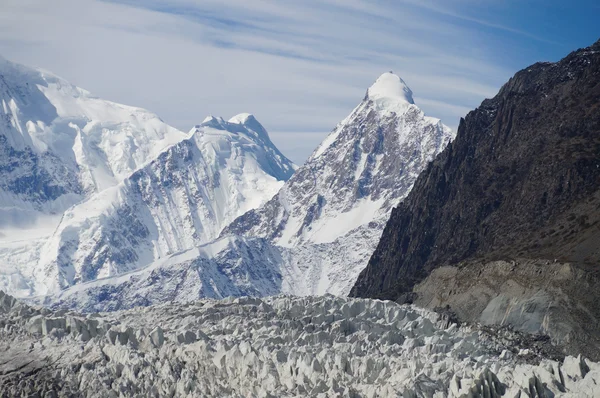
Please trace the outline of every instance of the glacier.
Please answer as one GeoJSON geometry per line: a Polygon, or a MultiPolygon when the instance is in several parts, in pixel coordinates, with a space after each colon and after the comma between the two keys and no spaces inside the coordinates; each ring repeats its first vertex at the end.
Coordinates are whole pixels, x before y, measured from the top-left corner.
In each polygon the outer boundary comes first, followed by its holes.
{"type": "Polygon", "coordinates": [[[453,397],[555,397],[590,398],[599,396],[600,364],[578,357],[549,358],[545,350],[511,329],[491,330],[476,326],[458,325],[440,314],[408,305],[369,299],[353,299],[330,296],[308,297],[229,298],[224,300],[205,299],[182,304],[167,304],[114,312],[85,314],[65,310],[55,311],[26,305],[0,291],[0,390],[8,395],[37,393],[46,396],[64,397],[76,395],[86,397],[128,396],[173,397],[393,397],[436,398],[453,397]]]}

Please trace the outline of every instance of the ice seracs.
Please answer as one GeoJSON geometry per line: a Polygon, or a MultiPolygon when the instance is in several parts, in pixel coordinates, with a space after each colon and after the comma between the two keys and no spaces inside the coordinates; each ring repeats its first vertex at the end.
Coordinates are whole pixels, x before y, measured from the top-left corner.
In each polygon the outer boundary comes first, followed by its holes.
{"type": "Polygon", "coordinates": [[[386,301],[341,298],[331,296],[309,297],[230,298],[223,300],[201,300],[184,304],[170,304],[102,314],[84,314],[64,310],[56,312],[27,306],[0,292],[0,344],[3,348],[0,364],[0,390],[9,396],[44,392],[56,396],[97,396],[99,391],[119,391],[123,396],[222,397],[397,397],[596,397],[600,380],[600,365],[581,357],[548,359],[538,347],[475,327],[456,325],[434,312],[386,301]]]}

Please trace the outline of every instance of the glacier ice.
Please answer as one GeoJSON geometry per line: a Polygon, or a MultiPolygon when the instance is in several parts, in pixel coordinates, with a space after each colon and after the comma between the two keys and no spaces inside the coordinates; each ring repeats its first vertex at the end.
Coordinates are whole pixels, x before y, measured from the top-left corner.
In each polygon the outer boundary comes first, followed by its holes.
{"type": "Polygon", "coordinates": [[[0,390],[9,395],[35,392],[52,396],[66,396],[76,393],[81,396],[266,397],[392,397],[598,397],[600,381],[600,365],[582,358],[567,357],[561,362],[538,356],[520,356],[531,348],[510,344],[475,327],[454,324],[436,313],[410,306],[377,300],[341,298],[328,295],[317,297],[228,298],[223,300],[204,299],[184,304],[173,303],[117,312],[84,314],[63,310],[56,312],[28,306],[0,292],[0,390]]]}

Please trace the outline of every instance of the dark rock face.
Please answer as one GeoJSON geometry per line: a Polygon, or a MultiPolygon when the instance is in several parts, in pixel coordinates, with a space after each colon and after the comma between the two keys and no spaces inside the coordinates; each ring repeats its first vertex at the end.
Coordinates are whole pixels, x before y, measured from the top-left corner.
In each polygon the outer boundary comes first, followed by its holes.
{"type": "Polygon", "coordinates": [[[456,139],[429,166],[420,176],[406,200],[393,210],[377,249],[352,290],[351,295],[399,300],[412,296],[412,288],[435,268],[473,259],[491,261],[496,259],[531,258],[574,263],[594,273],[600,264],[600,41],[590,47],[573,52],[558,63],[538,63],[519,72],[504,85],[495,98],[486,100],[460,123],[456,139]]]}

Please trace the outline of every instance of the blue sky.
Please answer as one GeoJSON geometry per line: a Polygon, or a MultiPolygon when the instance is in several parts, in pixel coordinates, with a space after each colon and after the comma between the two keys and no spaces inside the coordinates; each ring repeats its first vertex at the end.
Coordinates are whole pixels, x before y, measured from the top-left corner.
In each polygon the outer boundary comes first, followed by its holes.
{"type": "Polygon", "coordinates": [[[47,69],[104,98],[151,109],[169,123],[186,131],[210,114],[227,118],[241,112],[251,112],[266,126],[279,149],[300,164],[336,124],[360,102],[368,86],[383,72],[392,70],[403,78],[414,92],[416,102],[428,115],[441,118],[449,127],[456,128],[460,118],[486,98],[494,95],[502,84],[518,70],[536,61],[556,61],[574,49],[590,45],[600,37],[600,6],[595,1],[489,0],[382,0],[378,1],[358,0],[111,0],[3,0],[0,15],[0,54],[14,61],[47,69]]]}

